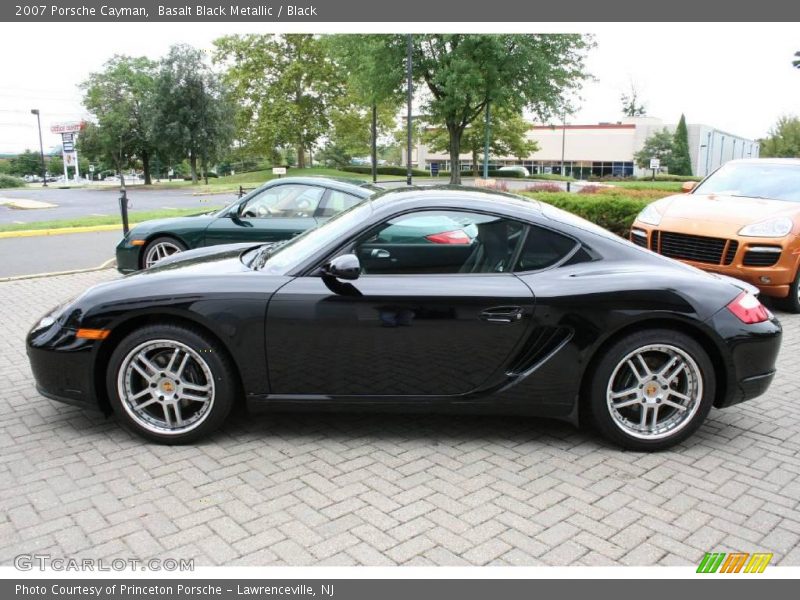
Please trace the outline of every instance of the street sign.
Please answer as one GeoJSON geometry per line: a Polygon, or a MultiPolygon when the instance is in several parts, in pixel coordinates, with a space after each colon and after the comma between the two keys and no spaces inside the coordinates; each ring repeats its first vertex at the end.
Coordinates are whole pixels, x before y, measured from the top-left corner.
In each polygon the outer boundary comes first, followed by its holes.
{"type": "Polygon", "coordinates": [[[652,170],[656,170],[660,169],[660,159],[656,158],[651,158],[650,161],[650,169],[652,170]]]}
{"type": "Polygon", "coordinates": [[[95,171],[95,167],[94,165],[90,165],[89,167],[89,171],[93,173],[95,171]]]}
{"type": "Polygon", "coordinates": [[[432,177],[438,177],[439,171],[439,165],[438,163],[432,162],[430,165],[430,172],[432,177]]]}
{"type": "Polygon", "coordinates": [[[273,167],[271,172],[275,175],[284,175],[288,172],[287,171],[286,167],[273,167]]]}

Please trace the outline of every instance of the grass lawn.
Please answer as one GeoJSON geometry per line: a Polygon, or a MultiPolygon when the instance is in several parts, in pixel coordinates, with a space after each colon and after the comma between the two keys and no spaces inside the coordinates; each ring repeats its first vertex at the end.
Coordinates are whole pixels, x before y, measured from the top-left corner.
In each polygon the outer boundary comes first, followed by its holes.
{"type": "MultiPolygon", "coordinates": [[[[110,216],[90,216],[78,218],[35,222],[31,223],[9,224],[0,224],[0,232],[38,230],[107,225],[121,224],[121,219],[118,215],[110,216]]],[[[165,209],[133,212],[129,213],[129,221],[131,225],[152,219],[192,215],[219,210],[223,206],[212,206],[202,209],[195,208],[181,209],[165,209]]]]}

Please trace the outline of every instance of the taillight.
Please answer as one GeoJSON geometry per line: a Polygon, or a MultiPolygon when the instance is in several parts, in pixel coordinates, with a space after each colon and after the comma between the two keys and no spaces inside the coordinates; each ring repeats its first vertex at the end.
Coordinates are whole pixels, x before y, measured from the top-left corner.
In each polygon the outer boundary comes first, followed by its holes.
{"type": "Polygon", "coordinates": [[[428,241],[439,244],[470,244],[472,240],[463,230],[453,230],[425,236],[428,241]]]}
{"type": "Polygon", "coordinates": [[[757,297],[747,292],[742,292],[738,297],[728,304],[727,308],[740,320],[746,324],[754,324],[766,321],[770,318],[770,313],[757,297]]]}

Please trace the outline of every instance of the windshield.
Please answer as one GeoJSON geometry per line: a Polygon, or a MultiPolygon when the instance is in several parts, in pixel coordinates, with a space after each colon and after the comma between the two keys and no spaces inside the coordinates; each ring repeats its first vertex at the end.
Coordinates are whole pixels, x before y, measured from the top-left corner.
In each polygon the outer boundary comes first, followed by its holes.
{"type": "Polygon", "coordinates": [[[715,172],[695,189],[694,193],[703,194],[713,194],[772,199],[795,202],[800,202],[800,165],[769,163],[728,163],[715,172]]]}
{"type": "Polygon", "coordinates": [[[281,245],[268,245],[263,247],[258,255],[251,264],[254,268],[262,270],[273,275],[284,275],[297,265],[309,258],[318,251],[337,239],[344,238],[353,227],[368,217],[372,210],[371,201],[364,201],[338,214],[319,227],[311,229],[281,245]]]}

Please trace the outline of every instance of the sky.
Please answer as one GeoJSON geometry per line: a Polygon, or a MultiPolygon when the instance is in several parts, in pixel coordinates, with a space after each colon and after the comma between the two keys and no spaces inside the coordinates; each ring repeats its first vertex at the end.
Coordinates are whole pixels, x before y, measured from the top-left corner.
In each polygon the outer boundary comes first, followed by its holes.
{"type": "MultiPolygon", "coordinates": [[[[597,46],[588,54],[587,67],[594,78],[583,87],[578,111],[568,118],[568,123],[581,124],[616,121],[622,118],[620,95],[635,85],[649,115],[674,124],[684,112],[689,123],[704,123],[737,135],[753,138],[763,137],[781,115],[800,115],[800,70],[791,66],[794,53],[800,49],[796,24],[648,23],[605,24],[391,24],[318,24],[316,32],[488,32],[568,32],[591,33],[597,46]]],[[[186,43],[211,50],[213,39],[226,34],[292,30],[293,25],[217,23],[194,23],[185,26],[165,23],[90,23],[68,24],[42,23],[0,23],[0,56],[5,57],[0,71],[0,154],[38,148],[37,120],[29,111],[35,107],[41,111],[45,151],[60,143],[60,137],[50,133],[50,124],[87,118],[77,85],[115,53],[159,58],[175,43],[186,43]]]]}

